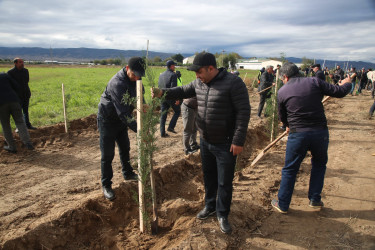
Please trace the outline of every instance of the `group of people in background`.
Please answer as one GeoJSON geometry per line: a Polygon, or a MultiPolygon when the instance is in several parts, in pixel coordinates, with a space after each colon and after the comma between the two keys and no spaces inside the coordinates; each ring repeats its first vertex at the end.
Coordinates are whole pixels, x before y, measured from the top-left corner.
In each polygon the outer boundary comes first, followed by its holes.
{"type": "MultiPolygon", "coordinates": [[[[362,94],[362,90],[371,90],[371,96],[374,100],[374,102],[369,111],[368,117],[370,120],[373,116],[375,111],[375,73],[371,68],[367,69],[363,68],[358,72],[355,67],[351,67],[351,68],[347,73],[339,66],[341,65],[336,65],[336,68],[330,71],[327,66],[322,69],[320,64],[314,64],[309,67],[307,67],[303,70],[299,69],[299,75],[307,77],[312,76],[331,83],[337,85],[344,79],[349,76],[351,80],[351,86],[350,94],[353,96],[362,94]]],[[[264,105],[266,101],[271,95],[271,87],[276,74],[276,69],[272,72],[273,66],[267,66],[265,69],[264,67],[259,71],[258,78],[258,92],[260,96],[260,100],[258,108],[258,117],[262,118],[261,117],[262,112],[264,105]]]]}

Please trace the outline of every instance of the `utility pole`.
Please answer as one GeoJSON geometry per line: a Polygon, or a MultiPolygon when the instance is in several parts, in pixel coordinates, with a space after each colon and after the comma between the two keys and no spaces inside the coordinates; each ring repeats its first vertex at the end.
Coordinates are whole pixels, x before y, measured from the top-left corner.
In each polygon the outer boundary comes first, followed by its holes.
{"type": "Polygon", "coordinates": [[[226,52],[223,48],[222,53],[222,65],[224,68],[224,52],[226,52]]]}

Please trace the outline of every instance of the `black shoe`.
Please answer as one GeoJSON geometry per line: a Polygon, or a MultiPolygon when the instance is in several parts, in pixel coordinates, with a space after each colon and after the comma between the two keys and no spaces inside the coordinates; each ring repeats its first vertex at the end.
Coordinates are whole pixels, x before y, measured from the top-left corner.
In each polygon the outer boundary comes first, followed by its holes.
{"type": "Polygon", "coordinates": [[[192,150],[199,150],[200,148],[201,147],[197,144],[193,144],[191,147],[192,150]]]}
{"type": "Polygon", "coordinates": [[[219,223],[220,229],[222,232],[226,234],[230,234],[232,231],[231,225],[229,223],[228,219],[224,217],[217,217],[219,223]]]}
{"type": "Polygon", "coordinates": [[[210,210],[206,207],[198,213],[197,216],[198,219],[203,220],[207,219],[208,217],[215,214],[216,212],[215,208],[214,210],[210,210]]]}
{"type": "Polygon", "coordinates": [[[34,145],[33,147],[32,143],[29,143],[25,144],[25,147],[29,150],[34,150],[34,145]]]}
{"type": "Polygon", "coordinates": [[[125,174],[124,178],[126,181],[137,180],[138,180],[138,175],[134,173],[130,173],[132,174],[126,175],[125,174]]]}
{"type": "Polygon", "coordinates": [[[177,134],[177,132],[173,129],[167,129],[167,131],[172,133],[177,134]]]}
{"type": "Polygon", "coordinates": [[[185,155],[187,155],[197,152],[197,149],[193,150],[194,149],[189,149],[185,150],[185,155]]]}
{"type": "Polygon", "coordinates": [[[36,130],[38,128],[31,126],[33,125],[30,125],[26,127],[31,130],[36,130]]]}
{"type": "Polygon", "coordinates": [[[115,199],[116,197],[114,192],[112,188],[110,187],[102,187],[103,193],[105,198],[111,201],[115,199]]]}
{"type": "Polygon", "coordinates": [[[168,137],[170,136],[166,133],[164,134],[162,134],[161,137],[164,138],[168,137]]]}
{"type": "Polygon", "coordinates": [[[325,204],[321,201],[318,202],[310,200],[309,205],[311,207],[315,209],[319,209],[323,207],[324,205],[325,204]]]}
{"type": "Polygon", "coordinates": [[[15,153],[13,154],[17,153],[17,150],[15,149],[13,149],[8,146],[4,146],[3,148],[5,148],[3,149],[11,153],[15,153]]]}

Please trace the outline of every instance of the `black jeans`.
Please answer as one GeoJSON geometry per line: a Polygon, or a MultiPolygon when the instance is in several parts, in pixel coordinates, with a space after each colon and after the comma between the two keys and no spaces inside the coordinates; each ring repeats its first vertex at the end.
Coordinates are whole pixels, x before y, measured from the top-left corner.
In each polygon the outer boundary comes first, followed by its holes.
{"type": "Polygon", "coordinates": [[[266,99],[270,98],[271,97],[271,93],[261,93],[260,96],[260,100],[258,108],[258,114],[257,114],[260,118],[261,116],[261,114],[264,107],[264,105],[266,101],[266,99]]]}
{"type": "Polygon", "coordinates": [[[232,198],[234,170],[235,170],[236,158],[230,151],[231,144],[210,144],[202,138],[200,138],[200,147],[205,190],[205,206],[210,210],[216,209],[217,215],[219,217],[228,217],[230,209],[232,198]]]}
{"type": "Polygon", "coordinates": [[[118,147],[120,159],[122,167],[122,173],[124,177],[129,175],[133,173],[133,170],[130,164],[130,157],[129,153],[130,149],[130,143],[128,135],[128,128],[125,124],[120,121],[110,121],[106,120],[99,116],[98,117],[98,128],[100,135],[101,164],[101,182],[103,187],[111,187],[113,174],[112,163],[115,153],[115,141],[118,147]]]}
{"type": "Polygon", "coordinates": [[[181,112],[181,106],[174,103],[177,101],[173,100],[167,100],[163,102],[162,101],[161,108],[160,127],[160,133],[163,137],[165,134],[165,125],[167,117],[167,114],[170,107],[173,109],[174,113],[169,123],[168,129],[173,131],[176,125],[176,124],[181,112]]]}
{"type": "Polygon", "coordinates": [[[22,102],[22,109],[24,118],[26,125],[28,128],[32,126],[31,125],[29,118],[29,103],[30,99],[28,98],[26,99],[22,102]]]}

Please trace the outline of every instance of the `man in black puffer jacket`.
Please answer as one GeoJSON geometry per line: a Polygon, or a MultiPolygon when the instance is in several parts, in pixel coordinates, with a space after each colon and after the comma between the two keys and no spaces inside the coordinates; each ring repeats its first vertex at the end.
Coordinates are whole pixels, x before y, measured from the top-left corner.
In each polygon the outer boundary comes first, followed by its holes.
{"type": "Polygon", "coordinates": [[[198,111],[196,120],[200,136],[200,146],[205,188],[205,208],[197,214],[197,218],[203,220],[216,213],[219,223],[221,231],[229,234],[232,230],[230,225],[228,219],[232,197],[232,185],[236,160],[236,156],[242,152],[246,136],[248,125],[250,118],[250,106],[248,92],[246,87],[241,78],[227,72],[224,68],[217,69],[216,64],[216,60],[213,54],[202,52],[196,56],[192,65],[188,69],[196,72],[197,79],[187,85],[169,89],[153,89],[151,94],[155,97],[159,97],[166,93],[166,99],[172,100],[189,98],[196,96],[198,103],[198,111]]]}

